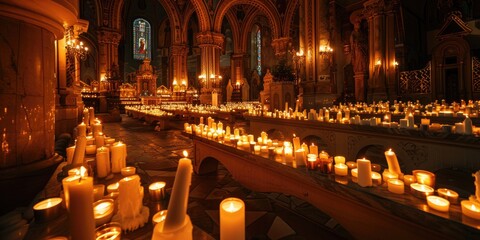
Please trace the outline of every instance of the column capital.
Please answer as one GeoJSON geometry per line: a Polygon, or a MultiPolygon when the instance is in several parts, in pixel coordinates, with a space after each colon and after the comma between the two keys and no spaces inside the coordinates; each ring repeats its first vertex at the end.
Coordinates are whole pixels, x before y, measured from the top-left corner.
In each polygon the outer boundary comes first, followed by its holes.
{"type": "Polygon", "coordinates": [[[198,32],[196,36],[197,41],[200,47],[205,46],[212,46],[216,47],[220,49],[223,49],[224,41],[225,38],[223,34],[214,32],[198,32]]]}
{"type": "Polygon", "coordinates": [[[387,12],[394,12],[399,3],[398,0],[370,0],[364,3],[364,10],[363,12],[366,17],[369,18],[386,13],[387,12]]]}
{"type": "Polygon", "coordinates": [[[183,44],[176,44],[178,45],[173,45],[170,47],[170,51],[171,55],[179,55],[183,56],[184,55],[186,56],[188,53],[188,46],[183,44]]]}
{"type": "Polygon", "coordinates": [[[121,34],[117,31],[113,29],[101,28],[103,29],[98,30],[97,32],[98,42],[101,43],[105,43],[118,44],[121,38],[121,34]]]}

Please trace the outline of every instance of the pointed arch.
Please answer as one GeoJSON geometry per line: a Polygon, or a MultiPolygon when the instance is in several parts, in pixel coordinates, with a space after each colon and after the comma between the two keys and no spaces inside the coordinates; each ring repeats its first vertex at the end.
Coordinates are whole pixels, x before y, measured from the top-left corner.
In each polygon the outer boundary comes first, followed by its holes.
{"type": "Polygon", "coordinates": [[[287,9],[285,14],[285,18],[283,24],[283,35],[287,37],[288,37],[290,30],[293,18],[299,5],[299,0],[290,0],[287,6],[287,9]]]}
{"type": "Polygon", "coordinates": [[[211,21],[209,13],[208,8],[206,5],[206,1],[202,0],[191,0],[190,3],[193,4],[193,8],[194,8],[197,14],[197,17],[199,22],[200,32],[206,32],[211,30],[211,21]]]}
{"type": "Polygon", "coordinates": [[[257,0],[240,0],[236,1],[222,1],[216,10],[213,30],[216,32],[221,32],[222,20],[223,18],[231,7],[235,5],[242,4],[251,5],[260,10],[266,15],[271,25],[273,39],[277,39],[277,38],[281,37],[282,31],[281,26],[281,22],[278,11],[275,6],[271,1],[257,0]]]}
{"type": "Polygon", "coordinates": [[[240,25],[235,15],[230,11],[226,14],[227,21],[229,22],[231,30],[232,30],[233,42],[233,53],[244,52],[243,50],[238,47],[241,46],[240,39],[241,35],[240,34],[240,25]]]}

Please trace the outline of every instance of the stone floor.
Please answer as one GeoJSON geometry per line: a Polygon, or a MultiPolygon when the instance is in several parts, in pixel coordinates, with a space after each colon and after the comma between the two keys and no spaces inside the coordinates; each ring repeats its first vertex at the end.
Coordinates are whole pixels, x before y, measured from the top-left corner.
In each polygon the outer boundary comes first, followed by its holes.
{"type": "MultiPolygon", "coordinates": [[[[201,176],[193,174],[188,206],[188,213],[194,225],[207,233],[214,239],[219,239],[219,214],[218,207],[221,200],[227,197],[237,197],[243,199],[246,205],[246,239],[297,239],[348,239],[352,238],[336,221],[307,203],[295,197],[276,193],[266,193],[254,192],[244,187],[235,181],[227,170],[221,164],[216,174],[201,176]]],[[[172,189],[177,163],[183,151],[187,150],[192,157],[192,144],[190,140],[182,135],[179,130],[172,130],[154,131],[155,127],[137,120],[124,116],[122,122],[114,123],[105,123],[104,128],[104,134],[127,143],[128,165],[136,166],[139,171],[146,176],[143,184],[147,185],[155,181],[165,181],[167,185],[167,194],[172,189]]],[[[166,200],[157,207],[165,210],[167,206],[166,200]]]]}

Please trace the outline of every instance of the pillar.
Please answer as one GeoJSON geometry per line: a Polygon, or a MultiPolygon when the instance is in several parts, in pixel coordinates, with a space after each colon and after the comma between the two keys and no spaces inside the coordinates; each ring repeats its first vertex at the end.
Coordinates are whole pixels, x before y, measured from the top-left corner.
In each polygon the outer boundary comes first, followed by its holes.
{"type": "Polygon", "coordinates": [[[104,81],[103,80],[109,77],[112,65],[118,65],[118,45],[121,38],[121,34],[115,30],[109,29],[101,28],[97,32],[98,45],[99,53],[98,57],[99,65],[99,71],[100,75],[98,80],[104,81]]]}
{"type": "Polygon", "coordinates": [[[224,41],[224,35],[220,33],[210,32],[201,32],[196,35],[198,45],[201,50],[201,71],[200,76],[203,77],[199,79],[201,88],[200,95],[200,102],[203,104],[212,104],[212,91],[215,90],[218,95],[217,96],[218,99],[222,99],[222,91],[220,87],[222,86],[222,79],[217,78],[220,76],[220,52],[222,49],[224,41]]]}
{"type": "Polygon", "coordinates": [[[170,82],[170,86],[174,86],[173,85],[174,80],[176,80],[178,84],[182,84],[182,82],[185,82],[186,86],[184,87],[188,88],[187,65],[186,67],[187,62],[188,48],[186,45],[182,45],[178,44],[180,45],[172,45],[170,48],[170,56],[171,60],[169,62],[174,65],[169,68],[174,70],[173,71],[172,78],[168,81],[170,82]]]}
{"type": "Polygon", "coordinates": [[[63,38],[64,29],[63,24],[71,25],[70,20],[78,21],[75,14],[79,11],[70,5],[65,7],[57,2],[42,2],[42,10],[39,10],[37,1],[7,1],[7,3],[3,1],[0,5],[0,53],[0,71],[2,75],[0,81],[0,140],[2,144],[2,150],[0,156],[0,169],[16,169],[31,163],[47,160],[54,157],[55,125],[56,108],[55,99],[57,91],[57,60],[56,55],[57,39],[63,38]],[[45,8],[56,8],[55,14],[45,18],[45,8]]]}
{"type": "Polygon", "coordinates": [[[395,61],[394,24],[395,19],[394,14],[394,8],[397,4],[396,0],[370,0],[364,3],[364,13],[368,21],[369,35],[369,75],[367,97],[369,101],[374,101],[390,99],[393,97],[395,80],[395,69],[393,66],[393,62],[395,61]]]}

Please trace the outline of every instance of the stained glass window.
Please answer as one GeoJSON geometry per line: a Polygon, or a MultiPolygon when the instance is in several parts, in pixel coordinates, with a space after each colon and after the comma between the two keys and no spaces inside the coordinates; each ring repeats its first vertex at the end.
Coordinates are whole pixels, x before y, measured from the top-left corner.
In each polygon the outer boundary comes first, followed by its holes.
{"type": "Polygon", "coordinates": [[[261,58],[262,54],[261,37],[261,32],[260,27],[257,31],[256,35],[256,39],[257,55],[257,71],[260,76],[261,74],[261,58]]]}
{"type": "Polygon", "coordinates": [[[136,59],[142,60],[146,58],[151,58],[151,30],[150,23],[144,19],[140,18],[134,20],[133,25],[133,58],[136,59]]]}

